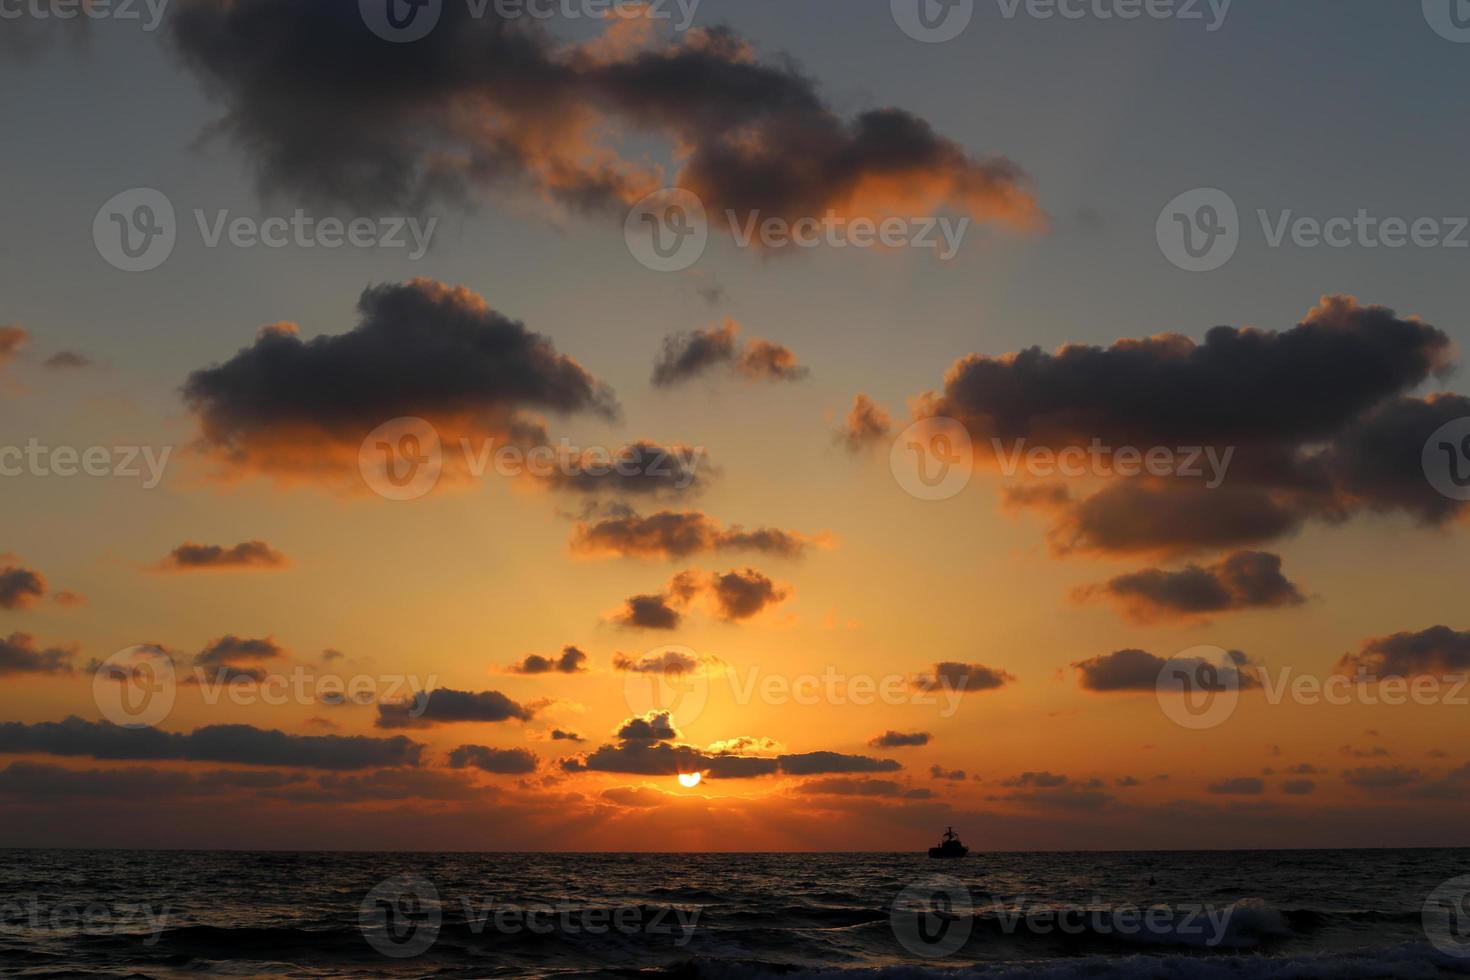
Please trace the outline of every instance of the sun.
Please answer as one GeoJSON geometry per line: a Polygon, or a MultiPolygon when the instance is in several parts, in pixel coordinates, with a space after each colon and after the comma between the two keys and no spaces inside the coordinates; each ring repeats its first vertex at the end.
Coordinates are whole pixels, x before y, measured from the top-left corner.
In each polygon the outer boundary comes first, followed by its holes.
{"type": "Polygon", "coordinates": [[[693,788],[699,785],[702,779],[702,774],[698,771],[690,773],[682,773],[678,774],[678,781],[684,787],[689,788],[693,788]]]}

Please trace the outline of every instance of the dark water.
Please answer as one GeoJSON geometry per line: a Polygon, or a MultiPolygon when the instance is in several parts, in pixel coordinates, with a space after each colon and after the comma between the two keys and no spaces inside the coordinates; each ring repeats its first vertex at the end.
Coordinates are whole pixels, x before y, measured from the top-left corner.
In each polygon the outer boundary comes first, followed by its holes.
{"type": "Polygon", "coordinates": [[[943,863],[912,855],[529,855],[0,851],[0,973],[36,977],[513,977],[624,976],[701,978],[763,976],[983,977],[1332,978],[1467,976],[1470,969],[1470,904],[1450,879],[1470,872],[1470,850],[1002,854],[943,863]]]}

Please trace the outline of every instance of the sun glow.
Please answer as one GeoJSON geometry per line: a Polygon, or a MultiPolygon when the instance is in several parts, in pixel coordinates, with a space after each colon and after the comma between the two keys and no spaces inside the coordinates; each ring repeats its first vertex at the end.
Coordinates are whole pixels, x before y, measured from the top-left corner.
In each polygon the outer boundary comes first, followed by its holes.
{"type": "Polygon", "coordinates": [[[678,781],[684,787],[689,788],[693,788],[699,785],[702,779],[702,774],[699,772],[683,773],[678,774],[678,781]]]}

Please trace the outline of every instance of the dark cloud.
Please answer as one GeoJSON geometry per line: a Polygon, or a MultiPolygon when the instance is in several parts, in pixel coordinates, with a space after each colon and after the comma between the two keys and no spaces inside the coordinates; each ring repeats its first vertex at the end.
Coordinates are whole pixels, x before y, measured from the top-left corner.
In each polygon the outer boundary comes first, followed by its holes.
{"type": "Polygon", "coordinates": [[[97,799],[127,801],[213,796],[243,789],[253,791],[277,789],[300,782],[307,777],[300,773],[215,771],[197,774],[137,767],[103,770],[72,770],[48,764],[19,761],[0,771],[0,794],[24,802],[48,799],[97,799]]]}
{"type": "Polygon", "coordinates": [[[664,594],[643,594],[630,597],[625,601],[623,608],[612,617],[613,622],[626,628],[658,630],[671,630],[677,628],[682,620],[682,615],[671,603],[671,597],[664,594]]]}
{"type": "Polygon", "coordinates": [[[89,722],[74,716],[63,721],[32,724],[0,722],[0,751],[86,757],[115,760],[172,760],[344,770],[384,766],[418,766],[423,746],[401,735],[389,738],[327,735],[304,736],[240,725],[210,725],[187,733],[170,733],[150,728],[124,728],[105,722],[89,722]]]}
{"type": "Polygon", "coordinates": [[[1265,782],[1258,777],[1239,777],[1224,779],[1210,784],[1207,788],[1210,793],[1220,795],[1259,795],[1265,792],[1265,782]]]}
{"type": "Polygon", "coordinates": [[[586,672],[587,655],[576,646],[565,646],[560,656],[551,658],[533,654],[528,656],[518,663],[509,668],[511,673],[534,675],[532,674],[557,673],[571,674],[586,672]]]}
{"type": "Polygon", "coordinates": [[[47,590],[47,584],[45,579],[39,572],[12,566],[0,570],[0,609],[12,610],[29,608],[45,597],[47,590]]]}
{"type": "Polygon", "coordinates": [[[715,617],[730,622],[747,620],[784,601],[792,594],[790,588],[776,583],[763,573],[747,567],[724,573],[709,574],[691,570],[675,575],[662,593],[636,595],[626,600],[623,607],[612,616],[613,623],[630,628],[667,630],[677,628],[682,621],[682,612],[697,598],[704,595],[715,617]]]}
{"type": "Polygon", "coordinates": [[[701,494],[710,483],[713,468],[702,464],[707,454],[704,448],[677,443],[665,446],[644,440],[621,447],[613,453],[591,450],[565,457],[550,474],[541,478],[553,489],[594,496],[599,495],[667,499],[701,494]]]}
{"type": "Polygon", "coordinates": [[[410,701],[399,703],[379,703],[376,727],[388,729],[401,728],[424,728],[442,724],[467,722],[492,723],[514,720],[525,721],[530,719],[534,713],[532,709],[519,704],[498,691],[468,692],[441,688],[428,692],[420,692],[410,701]]]}
{"type": "Polygon", "coordinates": [[[1367,640],[1358,652],[1343,655],[1335,670],[1341,674],[1379,678],[1392,677],[1440,676],[1470,672],[1470,632],[1458,632],[1446,626],[1440,625],[1416,632],[1403,632],[1367,640]]]}
{"type": "Polygon", "coordinates": [[[320,777],[314,785],[291,787],[267,792],[262,795],[296,804],[340,806],[389,802],[401,802],[414,805],[429,801],[478,801],[493,793],[493,789],[477,786],[458,774],[443,770],[421,769],[385,769],[358,774],[327,774],[320,777]]]}
{"type": "Polygon", "coordinates": [[[704,662],[695,656],[680,650],[670,648],[634,658],[621,652],[614,653],[613,668],[618,671],[638,673],[680,675],[692,673],[704,667],[704,662]]]}
{"type": "MultiPolygon", "coordinates": [[[[345,474],[360,482],[357,457],[365,436],[386,422],[404,416],[429,421],[452,450],[460,438],[502,438],[523,444],[546,439],[539,423],[522,415],[527,409],[614,417],[617,409],[612,393],[574,361],[558,353],[549,340],[493,310],[476,293],[423,278],[404,284],[369,287],[359,299],[360,323],[347,333],[302,340],[292,326],[268,328],[226,363],[192,373],[183,388],[184,399],[199,421],[201,448],[229,470],[259,471],[283,478],[342,479],[345,474]]],[[[446,463],[461,455],[446,451],[446,463]]]]}
{"type": "Polygon", "coordinates": [[[938,764],[931,766],[930,773],[931,778],[937,780],[960,781],[967,779],[967,775],[965,770],[947,770],[938,764]]]}
{"type": "Polygon", "coordinates": [[[901,732],[889,730],[869,740],[868,745],[873,748],[915,747],[927,745],[934,737],[928,732],[901,732]]]}
{"type": "Polygon", "coordinates": [[[655,559],[684,558],[694,554],[733,551],[746,551],[787,558],[800,557],[809,544],[826,540],[774,528],[758,528],[748,531],[738,524],[726,529],[718,520],[698,511],[662,511],[645,516],[631,513],[612,516],[593,523],[578,523],[569,542],[572,552],[580,555],[633,557],[655,559]]]}
{"type": "Polygon", "coordinates": [[[277,659],[285,656],[286,652],[273,638],[243,638],[232,635],[225,635],[207,645],[193,660],[197,666],[235,665],[237,661],[255,661],[277,659]]]}
{"type": "Polygon", "coordinates": [[[1442,424],[1470,413],[1470,399],[1446,394],[1414,399],[1407,393],[1450,368],[1453,347],[1447,335],[1430,324],[1343,296],[1327,296],[1300,324],[1282,332],[1217,326],[1199,343],[1176,333],[1121,341],[1108,348],[1074,345],[1049,354],[1036,348],[1001,357],[970,355],[951,366],[943,391],[922,396],[920,414],[956,417],[971,431],[981,460],[995,464],[1025,439],[1025,447],[1090,452],[1094,445],[1145,452],[1154,447],[1209,451],[1229,466],[1213,467],[1207,454],[1197,475],[1120,477],[1081,499],[1048,487],[1048,495],[1020,502],[1054,512],[1051,545],[1058,552],[1183,554],[1263,544],[1295,533],[1311,520],[1337,524],[1361,512],[1403,513],[1427,525],[1442,525],[1466,510],[1425,481],[1421,456],[1426,439],[1442,424]]]}
{"type": "Polygon", "coordinates": [[[745,620],[754,617],[767,608],[782,603],[790,594],[790,590],[775,583],[772,579],[750,567],[713,576],[709,586],[709,592],[720,618],[731,621],[745,620]]]}
{"type": "Polygon", "coordinates": [[[680,737],[671,720],[670,712],[650,712],[645,715],[628,719],[620,727],[616,733],[618,738],[625,741],[639,742],[667,741],[680,737]]]}
{"type": "Polygon", "coordinates": [[[1038,772],[1025,772],[1000,782],[1000,786],[1013,790],[1009,793],[986,797],[990,801],[1011,802],[1054,809],[1088,811],[1104,808],[1116,798],[1103,790],[1103,783],[1096,779],[1077,781],[1067,776],[1042,771],[1038,772]]]}
{"type": "Polygon", "coordinates": [[[24,674],[68,674],[73,670],[72,660],[76,654],[75,649],[57,647],[43,648],[38,647],[35,638],[28,633],[15,632],[0,640],[0,676],[10,676],[24,674]]]}
{"type": "Polygon", "coordinates": [[[865,394],[859,393],[846,417],[842,428],[837,435],[838,441],[850,452],[856,454],[888,441],[892,434],[892,419],[888,412],[865,394]]]}
{"type": "Polygon", "coordinates": [[[1098,598],[1114,601],[1128,618],[1144,624],[1171,619],[1190,619],[1213,613],[1300,605],[1306,600],[1297,587],[1281,573],[1281,557],[1271,553],[1242,551],[1234,553],[1214,564],[1202,567],[1193,563],[1177,571],[1152,568],[1116,577],[1106,583],[1077,590],[1075,597],[1083,601],[1098,598]]]}
{"type": "Polygon", "coordinates": [[[1054,774],[1048,771],[1028,771],[1001,781],[1000,785],[1007,787],[1032,787],[1045,789],[1059,787],[1070,783],[1070,778],[1064,775],[1054,774]]]}
{"type": "Polygon", "coordinates": [[[912,680],[912,687],[922,691],[945,690],[956,690],[966,693],[980,692],[998,689],[1017,680],[1014,676],[1005,671],[980,664],[968,664],[956,662],[941,662],[935,664],[931,672],[917,675],[912,680]]]}
{"type": "Polygon", "coordinates": [[[278,569],[286,567],[290,562],[287,558],[264,542],[256,540],[241,543],[229,548],[218,545],[204,545],[187,542],[174,549],[160,564],[161,570],[174,571],[254,569],[278,569]]]}
{"type": "Polygon", "coordinates": [[[1285,780],[1281,785],[1281,791],[1286,794],[1299,796],[1312,794],[1316,788],[1316,782],[1306,779],[1285,780]]]}
{"type": "Polygon", "coordinates": [[[802,776],[837,774],[866,774],[898,771],[903,767],[896,761],[827,751],[781,754],[774,757],[749,756],[727,751],[713,752],[674,742],[679,736],[666,712],[650,712],[645,715],[627,719],[618,729],[618,743],[605,745],[586,755],[561,759],[560,766],[566,772],[595,771],[647,775],[672,775],[699,771],[712,778],[751,778],[779,774],[802,776]]]}
{"type": "Polygon", "coordinates": [[[911,788],[897,781],[880,779],[857,779],[837,777],[807,781],[796,788],[800,794],[921,799],[933,798],[932,791],[920,788],[911,788]]]}
{"type": "Polygon", "coordinates": [[[214,129],[247,150],[264,189],[370,213],[440,202],[459,204],[486,191],[548,200],[581,211],[612,211],[669,182],[697,193],[716,220],[728,209],[786,217],[820,216],[830,209],[846,214],[930,215],[947,206],[977,219],[1033,229],[1043,221],[1023,173],[1005,158],[977,158],[908,112],[887,107],[843,119],[825,103],[813,82],[787,61],[762,61],[747,42],[727,29],[691,30],[672,41],[641,42],[624,27],[583,45],[564,44],[531,18],[501,19],[493,7],[478,18],[463,4],[445,4],[436,28],[416,44],[387,44],[364,27],[356,0],[191,0],[170,13],[173,44],[226,110],[214,129]],[[623,141],[636,135],[679,147],[680,170],[669,176],[653,162],[618,155],[623,141]]]}
{"type": "Polygon", "coordinates": [[[449,757],[449,766],[456,769],[473,768],[493,774],[530,774],[539,767],[539,759],[532,751],[523,748],[499,749],[476,745],[463,745],[453,750],[449,757]]]}
{"type": "Polygon", "coordinates": [[[1249,658],[1240,651],[1228,651],[1222,663],[1217,664],[1197,657],[1178,657],[1166,659],[1138,649],[1125,649],[1070,664],[1077,672],[1079,687],[1097,693],[1157,691],[1160,674],[1170,665],[1184,671],[1201,682],[1217,683],[1220,690],[1230,689],[1243,690],[1257,686],[1259,682],[1246,668],[1252,666],[1249,658]]]}
{"type": "Polygon", "coordinates": [[[1401,767],[1359,767],[1358,768],[1344,771],[1343,776],[1346,783],[1353,787],[1369,791],[1392,790],[1404,788],[1419,783],[1423,774],[1417,769],[1408,769],[1401,767]]]}
{"type": "Polygon", "coordinates": [[[726,319],[720,326],[675,334],[666,338],[653,369],[652,382],[655,386],[669,387],[705,374],[716,368],[723,368],[751,380],[792,381],[804,379],[810,372],[800,365],[795,354],[785,347],[763,339],[739,340],[740,325],[732,319],[726,319]]]}
{"type": "Polygon", "coordinates": [[[575,732],[559,729],[552,729],[549,734],[549,738],[554,741],[569,741],[575,743],[580,743],[586,741],[583,736],[575,732]]]}
{"type": "Polygon", "coordinates": [[[43,365],[46,369],[54,371],[61,370],[81,369],[92,366],[92,360],[86,356],[78,352],[68,350],[55,353],[44,361],[43,365]]]}

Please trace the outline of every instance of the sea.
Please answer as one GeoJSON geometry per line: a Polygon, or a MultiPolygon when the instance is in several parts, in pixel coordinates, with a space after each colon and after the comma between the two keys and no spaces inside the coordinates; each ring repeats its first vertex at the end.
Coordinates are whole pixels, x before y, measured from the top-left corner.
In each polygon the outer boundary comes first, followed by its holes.
{"type": "Polygon", "coordinates": [[[0,850],[0,975],[38,978],[472,978],[476,977],[801,978],[916,980],[933,977],[1034,978],[1403,978],[1470,976],[1470,850],[1417,850],[1044,853],[976,854],[951,862],[910,854],[566,854],[334,853],[36,850],[0,850]]]}

